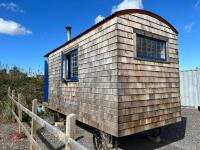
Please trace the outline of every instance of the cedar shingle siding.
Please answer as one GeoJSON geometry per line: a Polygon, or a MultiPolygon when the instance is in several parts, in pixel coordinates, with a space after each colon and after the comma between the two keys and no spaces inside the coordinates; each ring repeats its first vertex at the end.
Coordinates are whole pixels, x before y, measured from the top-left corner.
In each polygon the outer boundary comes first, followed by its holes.
{"type": "Polygon", "coordinates": [[[73,113],[77,114],[78,120],[91,126],[97,128],[115,136],[120,137],[177,122],[181,120],[180,107],[179,80],[178,42],[178,35],[173,28],[161,20],[144,13],[123,13],[125,14],[116,16],[102,23],[92,30],[84,34],[53,52],[48,54],[49,72],[49,107],[59,111],[65,114],[73,113]],[[166,61],[148,60],[137,58],[136,49],[136,34],[139,34],[166,41],[166,61]],[[61,52],[67,53],[78,48],[78,82],[63,82],[61,79],[61,52]]]}

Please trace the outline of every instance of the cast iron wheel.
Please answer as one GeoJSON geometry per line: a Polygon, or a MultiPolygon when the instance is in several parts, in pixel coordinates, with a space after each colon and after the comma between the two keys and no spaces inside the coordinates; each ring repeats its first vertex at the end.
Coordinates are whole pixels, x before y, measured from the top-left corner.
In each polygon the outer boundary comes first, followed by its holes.
{"type": "Polygon", "coordinates": [[[100,131],[96,131],[93,135],[93,140],[94,148],[97,150],[116,150],[118,149],[117,140],[115,139],[110,135],[104,132],[100,131]]]}
{"type": "Polygon", "coordinates": [[[100,149],[100,147],[101,143],[100,145],[101,141],[100,132],[99,131],[95,131],[93,135],[93,144],[95,149],[98,150],[100,149]]]}

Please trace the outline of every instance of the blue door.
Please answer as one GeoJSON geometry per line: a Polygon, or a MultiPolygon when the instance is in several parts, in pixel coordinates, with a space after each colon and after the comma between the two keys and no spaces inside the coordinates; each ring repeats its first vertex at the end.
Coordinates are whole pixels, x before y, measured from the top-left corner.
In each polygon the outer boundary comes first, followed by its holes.
{"type": "Polygon", "coordinates": [[[48,62],[49,61],[45,60],[44,65],[44,101],[47,102],[48,102],[48,62]]]}

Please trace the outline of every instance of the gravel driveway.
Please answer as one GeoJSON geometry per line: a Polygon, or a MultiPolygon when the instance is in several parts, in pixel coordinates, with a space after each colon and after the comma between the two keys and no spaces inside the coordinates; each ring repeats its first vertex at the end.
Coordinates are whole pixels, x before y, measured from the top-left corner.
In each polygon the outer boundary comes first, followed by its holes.
{"type": "Polygon", "coordinates": [[[30,149],[29,146],[29,142],[27,138],[23,139],[18,138],[17,130],[18,126],[16,123],[10,123],[4,124],[0,122],[0,150],[26,150],[30,149]]]}
{"type": "MultiPolygon", "coordinates": [[[[164,127],[162,128],[161,135],[161,143],[156,143],[151,141],[146,138],[146,133],[141,133],[130,136],[120,139],[119,149],[128,150],[155,150],[153,149],[162,150],[200,150],[200,112],[194,109],[182,108],[182,122],[164,127]]],[[[29,149],[28,147],[29,145],[27,139],[22,139],[17,142],[13,142],[9,140],[9,134],[13,132],[17,131],[17,123],[9,124],[4,124],[0,123],[0,150],[19,149],[29,149]]],[[[43,145],[43,149],[47,149],[58,150],[64,149],[65,145],[57,141],[55,137],[45,130],[40,130],[42,131],[38,134],[40,138],[36,139],[41,143],[41,138],[47,145],[43,145]]],[[[92,138],[92,134],[84,129],[88,126],[82,126],[81,124],[81,128],[77,126],[77,133],[76,140],[82,144],[89,149],[93,150],[92,138]]],[[[52,117],[48,121],[52,123],[52,117]]],[[[65,130],[65,127],[60,130],[65,130]]]]}

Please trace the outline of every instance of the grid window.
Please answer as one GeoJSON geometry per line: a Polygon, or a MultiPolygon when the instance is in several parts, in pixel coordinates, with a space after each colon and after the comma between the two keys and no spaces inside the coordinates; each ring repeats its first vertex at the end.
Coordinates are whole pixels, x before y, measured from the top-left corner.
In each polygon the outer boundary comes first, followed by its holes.
{"type": "Polygon", "coordinates": [[[150,59],[155,60],[166,60],[166,41],[164,41],[156,39],[141,35],[137,34],[136,41],[137,57],[142,58],[150,59]]]}
{"type": "Polygon", "coordinates": [[[77,77],[78,75],[78,54],[77,50],[74,50],[71,54],[71,64],[72,62],[71,67],[71,71],[72,69],[71,76],[73,77],[77,77]]]}
{"type": "Polygon", "coordinates": [[[71,52],[64,55],[63,60],[64,71],[65,70],[63,73],[64,79],[67,81],[78,81],[78,51],[77,49],[72,51],[71,52]]]}

